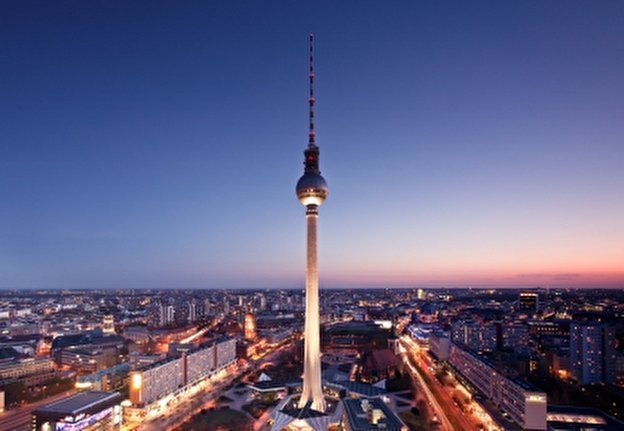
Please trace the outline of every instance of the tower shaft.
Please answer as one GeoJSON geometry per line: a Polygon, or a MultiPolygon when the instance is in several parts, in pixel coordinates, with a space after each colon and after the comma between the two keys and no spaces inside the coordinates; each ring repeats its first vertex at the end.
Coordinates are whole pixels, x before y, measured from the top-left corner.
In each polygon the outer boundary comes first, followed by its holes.
{"type": "Polygon", "coordinates": [[[299,407],[304,408],[311,400],[311,409],[324,412],[326,406],[321,383],[320,348],[319,296],[318,291],[317,231],[318,210],[316,205],[309,205],[306,212],[307,232],[306,277],[306,303],[305,322],[303,391],[300,400],[299,407]]]}
{"type": "Polygon", "coordinates": [[[319,170],[319,149],[315,142],[314,119],[314,106],[315,102],[314,91],[314,64],[313,59],[314,49],[313,45],[314,37],[310,33],[309,70],[310,89],[309,98],[309,124],[308,145],[304,152],[304,174],[297,183],[296,192],[299,200],[306,208],[307,238],[306,265],[306,302],[304,342],[304,365],[303,388],[299,403],[299,408],[304,408],[310,403],[313,410],[324,412],[326,407],[321,381],[319,299],[317,249],[317,232],[318,206],[322,204],[328,193],[327,185],[319,170]]]}

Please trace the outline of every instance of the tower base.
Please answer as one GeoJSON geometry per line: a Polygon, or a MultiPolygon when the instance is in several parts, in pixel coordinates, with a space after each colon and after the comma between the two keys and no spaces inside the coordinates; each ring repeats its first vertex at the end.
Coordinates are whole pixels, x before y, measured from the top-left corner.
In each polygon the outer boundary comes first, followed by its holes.
{"type": "Polygon", "coordinates": [[[332,425],[336,425],[340,422],[343,410],[342,404],[339,399],[327,396],[325,398],[326,408],[326,412],[319,412],[310,408],[311,402],[305,408],[299,408],[299,403],[300,395],[296,394],[285,398],[275,409],[272,417],[273,423],[270,431],[327,431],[332,425]]]}

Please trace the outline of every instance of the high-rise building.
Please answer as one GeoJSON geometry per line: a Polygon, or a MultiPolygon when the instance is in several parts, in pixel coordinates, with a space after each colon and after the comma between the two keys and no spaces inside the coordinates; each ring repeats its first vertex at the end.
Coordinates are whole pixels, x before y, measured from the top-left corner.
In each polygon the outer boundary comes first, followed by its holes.
{"type": "Polygon", "coordinates": [[[296,187],[296,193],[299,200],[306,208],[307,236],[306,271],[306,280],[305,284],[306,300],[304,335],[304,364],[303,389],[299,404],[299,408],[304,408],[310,401],[312,410],[324,412],[326,405],[321,383],[319,308],[317,253],[317,231],[318,209],[328,195],[328,186],[319,169],[319,149],[315,142],[314,119],[314,95],[313,36],[310,34],[310,59],[309,80],[310,84],[309,105],[309,122],[308,145],[304,152],[304,174],[299,180],[296,187]]]}
{"type": "Polygon", "coordinates": [[[451,343],[449,353],[449,363],[486,397],[495,404],[513,420],[525,430],[547,430],[547,394],[533,387],[526,383],[515,378],[510,378],[501,373],[487,360],[477,353],[451,343]]]}
{"type": "Polygon", "coordinates": [[[105,315],[103,318],[103,333],[106,334],[113,334],[115,333],[114,320],[113,316],[111,315],[105,315]]]}
{"type": "Polygon", "coordinates": [[[512,349],[525,348],[528,346],[529,338],[529,327],[523,322],[500,322],[500,334],[497,332],[497,347],[512,349]]]}
{"type": "Polygon", "coordinates": [[[492,351],[496,350],[497,344],[497,329],[495,323],[491,322],[485,323],[476,322],[471,320],[468,321],[460,320],[453,323],[451,330],[451,338],[454,343],[467,346],[476,351],[492,351]]]}
{"type": "Polygon", "coordinates": [[[224,337],[216,340],[212,343],[195,347],[188,346],[189,350],[176,359],[170,357],[160,361],[154,362],[131,372],[130,377],[129,399],[136,406],[148,405],[164,397],[169,396],[180,388],[217,373],[234,363],[236,356],[236,340],[224,337]]]}
{"type": "Polygon", "coordinates": [[[223,310],[223,314],[226,316],[229,315],[230,311],[230,308],[229,299],[227,295],[224,298],[223,310]]]}
{"type": "Polygon", "coordinates": [[[160,308],[160,326],[166,326],[174,322],[175,310],[174,306],[172,305],[168,305],[162,304],[160,308]]]}
{"type": "Polygon", "coordinates": [[[570,364],[572,376],[581,384],[604,383],[613,384],[616,379],[616,369],[615,328],[611,325],[600,323],[587,323],[573,322],[570,326],[570,364]]]}
{"type": "Polygon", "coordinates": [[[197,308],[195,300],[193,298],[188,304],[188,320],[191,324],[197,320],[197,308]]]}
{"type": "Polygon", "coordinates": [[[246,313],[244,320],[244,337],[246,340],[255,341],[256,339],[256,319],[254,313],[246,313]]]}
{"type": "Polygon", "coordinates": [[[539,296],[537,292],[519,292],[519,308],[525,310],[529,311],[534,312],[538,311],[539,305],[539,296]]]}

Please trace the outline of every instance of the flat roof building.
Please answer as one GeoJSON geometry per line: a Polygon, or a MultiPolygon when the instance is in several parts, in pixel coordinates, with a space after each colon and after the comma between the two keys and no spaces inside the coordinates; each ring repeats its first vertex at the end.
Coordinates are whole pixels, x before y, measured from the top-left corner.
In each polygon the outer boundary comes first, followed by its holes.
{"type": "Polygon", "coordinates": [[[501,374],[492,363],[482,356],[451,343],[449,359],[450,364],[496,405],[510,416],[512,420],[526,430],[546,430],[546,393],[538,390],[517,379],[507,377],[501,374]]]}
{"type": "Polygon", "coordinates": [[[447,361],[449,356],[450,342],[450,338],[448,334],[443,332],[444,331],[436,330],[431,332],[429,336],[429,349],[432,354],[437,358],[442,361],[447,361]]]}
{"type": "Polygon", "coordinates": [[[473,385],[502,410],[508,414],[512,420],[527,430],[547,430],[546,416],[547,408],[547,397],[545,392],[536,389],[524,382],[517,379],[507,377],[501,374],[492,363],[482,356],[471,351],[460,347],[452,343],[448,362],[473,385]]]}
{"type": "Polygon", "coordinates": [[[116,392],[89,391],[79,393],[32,411],[32,431],[58,431],[87,429],[96,429],[100,431],[112,431],[121,429],[122,413],[120,404],[123,399],[122,395],[116,392]]]}
{"type": "Polygon", "coordinates": [[[136,406],[143,406],[148,405],[166,396],[187,385],[211,376],[217,373],[236,361],[236,340],[224,337],[199,347],[182,344],[178,346],[181,356],[177,358],[166,358],[130,372],[130,386],[129,399],[136,406]]]}
{"type": "Polygon", "coordinates": [[[374,431],[378,430],[391,431],[407,431],[408,428],[395,413],[391,411],[381,398],[375,398],[353,399],[343,398],[344,412],[344,425],[346,431],[374,431]]]}

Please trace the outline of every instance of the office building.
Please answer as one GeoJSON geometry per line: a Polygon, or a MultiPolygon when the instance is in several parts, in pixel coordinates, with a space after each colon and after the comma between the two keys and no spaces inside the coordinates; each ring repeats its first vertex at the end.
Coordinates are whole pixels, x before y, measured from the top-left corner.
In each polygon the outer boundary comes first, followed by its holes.
{"type": "Polygon", "coordinates": [[[188,303],[188,322],[191,323],[195,322],[197,319],[197,306],[195,300],[193,300],[188,303]]]}
{"type": "Polygon", "coordinates": [[[56,373],[55,365],[53,360],[49,358],[27,358],[24,359],[8,361],[0,363],[0,383],[4,384],[10,382],[19,380],[26,386],[32,386],[40,384],[54,377],[56,373]]]}
{"type": "Polygon", "coordinates": [[[103,333],[106,334],[115,334],[114,317],[111,315],[105,315],[103,318],[103,333]]]}
{"type": "Polygon", "coordinates": [[[432,354],[440,361],[444,361],[448,360],[449,356],[450,346],[450,339],[447,333],[439,330],[435,331],[432,331],[429,336],[429,349],[432,354]]]}
{"type": "Polygon", "coordinates": [[[616,339],[614,326],[600,323],[585,323],[573,322],[570,326],[570,370],[572,377],[581,384],[607,383],[612,385],[616,380],[616,354],[615,345],[616,339]]]}
{"type": "Polygon", "coordinates": [[[254,313],[246,313],[244,320],[244,339],[251,341],[255,341],[257,337],[256,328],[256,319],[254,313]]]}
{"type": "Polygon", "coordinates": [[[520,292],[518,300],[519,305],[519,309],[528,311],[533,313],[539,311],[539,296],[537,292],[520,292]]]}
{"type": "Polygon", "coordinates": [[[234,363],[236,359],[236,339],[223,337],[214,342],[198,347],[190,345],[176,358],[167,358],[161,361],[152,363],[130,373],[130,401],[136,406],[143,406],[148,405],[170,394],[187,385],[192,384],[203,378],[209,377],[234,363]]]}
{"type": "Polygon", "coordinates": [[[175,314],[175,309],[173,305],[168,305],[162,304],[160,307],[160,326],[166,326],[171,324],[174,322],[175,314]]]}
{"type": "Polygon", "coordinates": [[[117,349],[113,347],[102,348],[88,345],[81,345],[77,346],[71,346],[62,350],[61,355],[61,363],[62,367],[76,371],[80,373],[85,373],[90,374],[95,372],[112,366],[116,364],[117,356],[117,349]]]}
{"type": "Polygon", "coordinates": [[[495,351],[497,347],[497,328],[495,322],[482,323],[469,320],[465,321],[461,321],[454,322],[451,328],[451,338],[454,343],[469,346],[474,350],[479,351],[495,351]]]}
{"type": "Polygon", "coordinates": [[[547,402],[546,393],[540,391],[517,379],[508,378],[500,373],[487,359],[476,353],[453,344],[450,345],[449,363],[486,397],[495,404],[515,422],[526,430],[547,430],[547,402]]]}

